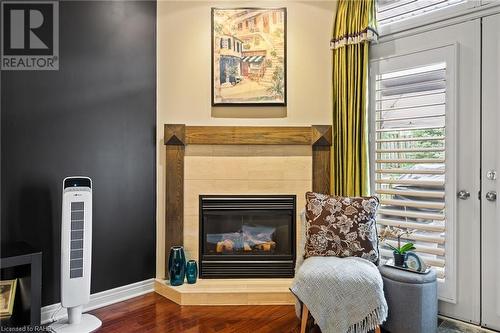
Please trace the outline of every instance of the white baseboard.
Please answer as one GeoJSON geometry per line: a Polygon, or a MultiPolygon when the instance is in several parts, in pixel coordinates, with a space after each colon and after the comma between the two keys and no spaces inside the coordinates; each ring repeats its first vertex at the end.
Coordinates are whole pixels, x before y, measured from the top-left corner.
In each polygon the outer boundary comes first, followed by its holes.
{"type": "MultiPolygon", "coordinates": [[[[154,291],[154,278],[142,281],[119,287],[90,295],[90,302],[84,306],[84,312],[85,312],[99,308],[135,297],[154,291]]],[[[44,324],[50,323],[51,321],[66,318],[67,314],[66,310],[61,308],[61,304],[58,303],[42,307],[41,312],[41,323],[44,324]],[[57,314],[52,319],[52,317],[57,310],[57,314]]]]}

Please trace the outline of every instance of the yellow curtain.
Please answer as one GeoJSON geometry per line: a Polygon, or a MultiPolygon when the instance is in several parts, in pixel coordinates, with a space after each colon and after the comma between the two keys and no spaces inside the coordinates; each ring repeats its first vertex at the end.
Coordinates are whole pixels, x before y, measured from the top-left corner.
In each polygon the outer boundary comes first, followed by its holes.
{"type": "Polygon", "coordinates": [[[339,0],[336,17],[333,36],[330,45],[333,50],[333,133],[332,156],[332,179],[331,190],[332,194],[346,196],[360,196],[369,194],[368,127],[367,105],[368,93],[367,89],[369,53],[369,43],[377,37],[375,17],[375,0],[339,0]]]}

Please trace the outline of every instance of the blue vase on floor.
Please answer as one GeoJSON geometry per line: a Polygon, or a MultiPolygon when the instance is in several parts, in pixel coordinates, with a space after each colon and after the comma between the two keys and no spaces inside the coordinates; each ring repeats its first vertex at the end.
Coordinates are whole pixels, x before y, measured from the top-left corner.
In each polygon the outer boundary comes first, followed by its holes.
{"type": "Polygon", "coordinates": [[[171,286],[178,286],[184,284],[186,262],[184,250],[182,246],[174,246],[170,248],[170,253],[168,263],[168,269],[171,286]]]}
{"type": "Polygon", "coordinates": [[[187,281],[189,284],[193,284],[196,283],[197,279],[198,271],[197,262],[194,260],[189,260],[186,265],[186,277],[187,281]]]}

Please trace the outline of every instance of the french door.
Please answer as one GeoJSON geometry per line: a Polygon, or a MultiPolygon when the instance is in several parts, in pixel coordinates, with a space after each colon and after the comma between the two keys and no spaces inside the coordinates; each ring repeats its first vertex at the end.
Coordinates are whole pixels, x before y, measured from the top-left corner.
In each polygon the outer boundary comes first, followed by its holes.
{"type": "MultiPolygon", "coordinates": [[[[372,189],[381,199],[378,221],[379,226],[399,226],[416,231],[406,239],[416,244],[416,250],[426,262],[438,271],[439,310],[441,314],[479,324],[481,319],[481,267],[480,202],[478,195],[480,190],[481,132],[481,71],[481,20],[475,20],[435,30],[376,44],[371,48],[370,79],[370,108],[372,172],[372,189]]],[[[382,247],[382,256],[390,256],[391,252],[382,247]]]]}
{"type": "Polygon", "coordinates": [[[482,220],[482,325],[489,328],[500,330],[500,211],[499,202],[496,197],[499,190],[500,172],[500,83],[500,14],[483,18],[482,33],[483,40],[482,61],[482,172],[481,206],[482,220]]]}

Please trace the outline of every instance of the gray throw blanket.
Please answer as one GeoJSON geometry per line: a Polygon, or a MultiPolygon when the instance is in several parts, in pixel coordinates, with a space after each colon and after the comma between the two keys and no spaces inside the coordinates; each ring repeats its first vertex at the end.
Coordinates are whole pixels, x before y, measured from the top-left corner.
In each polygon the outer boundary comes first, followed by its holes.
{"type": "MultiPolygon", "coordinates": [[[[302,262],[297,269],[295,277],[291,290],[300,301],[305,304],[323,333],[365,333],[374,329],[386,319],[388,310],[383,291],[383,282],[377,267],[372,263],[364,259],[358,258],[318,257],[310,257],[302,262]]],[[[297,314],[300,318],[301,302],[296,305],[297,314]]]]}

